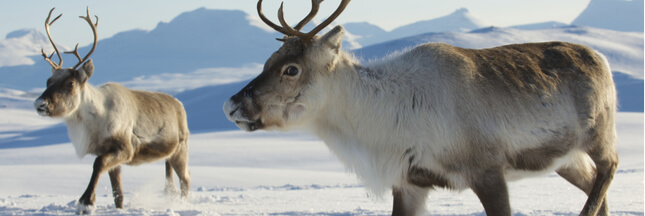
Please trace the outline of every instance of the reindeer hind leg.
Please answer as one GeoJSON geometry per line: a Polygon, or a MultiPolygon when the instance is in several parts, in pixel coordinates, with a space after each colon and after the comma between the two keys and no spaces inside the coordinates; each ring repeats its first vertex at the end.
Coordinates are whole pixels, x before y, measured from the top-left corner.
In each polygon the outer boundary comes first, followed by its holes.
{"type": "MultiPolygon", "coordinates": [[[[179,148],[173,156],[169,158],[167,164],[169,164],[178,176],[180,182],[181,196],[187,199],[188,195],[188,192],[190,184],[190,173],[187,167],[188,161],[188,152],[187,148],[179,148]]],[[[180,145],[186,146],[184,142],[180,145]]]]}
{"type": "MultiPolygon", "coordinates": [[[[572,184],[582,190],[588,197],[590,194],[595,181],[596,171],[591,162],[589,161],[586,153],[581,152],[579,153],[575,153],[570,163],[556,171],[559,175],[572,184]]],[[[604,199],[603,203],[598,212],[598,215],[606,215],[608,211],[606,199],[604,199]]]]}
{"type": "Polygon", "coordinates": [[[589,155],[590,155],[596,166],[596,174],[594,183],[593,183],[586,203],[580,215],[609,215],[606,195],[611,182],[617,169],[618,163],[618,156],[614,148],[610,148],[605,146],[601,146],[591,151],[589,155]]]}
{"type": "Polygon", "coordinates": [[[166,178],[164,191],[164,195],[168,196],[173,195],[177,193],[174,184],[173,172],[173,168],[169,160],[166,160],[165,165],[165,178],[166,178]]]}
{"type": "Polygon", "coordinates": [[[120,166],[116,166],[108,172],[110,179],[116,209],[117,208],[123,208],[123,201],[124,197],[123,196],[123,192],[121,182],[121,172],[120,166]]]}

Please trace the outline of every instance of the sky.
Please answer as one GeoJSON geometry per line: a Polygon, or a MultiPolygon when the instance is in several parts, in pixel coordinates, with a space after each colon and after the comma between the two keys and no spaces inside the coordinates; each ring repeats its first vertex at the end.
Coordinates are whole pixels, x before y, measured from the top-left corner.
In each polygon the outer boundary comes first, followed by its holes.
{"type": "MultiPolygon", "coordinates": [[[[41,1],[31,0],[22,0],[18,1],[1,1],[0,6],[0,37],[4,37],[10,32],[20,29],[33,28],[44,32],[44,21],[50,9],[56,7],[54,16],[61,13],[65,14],[51,28],[52,36],[56,42],[72,48],[76,42],[83,46],[91,43],[92,36],[87,23],[77,17],[85,14],[85,8],[89,5],[91,15],[99,15],[99,39],[108,38],[119,32],[135,29],[153,30],[159,22],[168,22],[181,13],[204,7],[210,9],[240,10],[257,17],[256,0],[185,0],[181,1],[161,0],[94,0],[90,1],[72,0],[41,1]]],[[[542,0],[538,1],[516,0],[409,0],[392,1],[380,0],[354,0],[336,20],[340,24],[351,22],[368,22],[389,31],[400,26],[447,15],[461,8],[466,8],[476,16],[492,25],[501,27],[550,21],[570,23],[586,8],[590,0],[542,0]]],[[[295,24],[309,12],[311,2],[304,0],[284,0],[285,16],[289,23],[295,24]]],[[[281,0],[264,0],[263,11],[266,16],[278,23],[276,16],[281,0]]],[[[341,0],[327,0],[322,3],[319,16],[325,17],[332,13],[341,0]]]]}

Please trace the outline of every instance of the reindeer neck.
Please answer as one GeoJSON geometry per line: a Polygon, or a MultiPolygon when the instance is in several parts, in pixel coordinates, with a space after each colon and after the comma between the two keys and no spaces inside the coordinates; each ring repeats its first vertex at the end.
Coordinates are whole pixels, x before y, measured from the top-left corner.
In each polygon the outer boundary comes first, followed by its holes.
{"type": "Polygon", "coordinates": [[[101,91],[90,84],[86,83],[82,88],[81,92],[80,101],[79,105],[76,110],[67,117],[65,121],[69,123],[76,122],[76,123],[81,122],[90,118],[94,118],[96,117],[105,111],[103,105],[105,100],[105,96],[101,91]]]}

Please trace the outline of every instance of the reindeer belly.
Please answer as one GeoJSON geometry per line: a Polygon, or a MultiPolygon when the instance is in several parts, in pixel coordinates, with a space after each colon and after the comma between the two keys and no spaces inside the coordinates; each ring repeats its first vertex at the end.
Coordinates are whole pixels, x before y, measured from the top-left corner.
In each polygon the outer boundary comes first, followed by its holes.
{"type": "Polygon", "coordinates": [[[167,139],[165,140],[155,140],[149,143],[142,144],[136,145],[136,149],[132,158],[133,159],[126,164],[130,165],[138,165],[144,163],[153,162],[158,160],[165,159],[172,156],[177,148],[178,144],[177,139],[167,139]]]}
{"type": "Polygon", "coordinates": [[[548,174],[553,172],[569,163],[576,152],[574,151],[568,151],[563,155],[550,157],[546,157],[538,158],[545,155],[540,155],[540,154],[528,156],[522,156],[522,159],[517,159],[516,158],[514,162],[510,162],[510,166],[507,167],[505,171],[505,180],[510,181],[519,180],[523,178],[547,175],[548,174]]]}

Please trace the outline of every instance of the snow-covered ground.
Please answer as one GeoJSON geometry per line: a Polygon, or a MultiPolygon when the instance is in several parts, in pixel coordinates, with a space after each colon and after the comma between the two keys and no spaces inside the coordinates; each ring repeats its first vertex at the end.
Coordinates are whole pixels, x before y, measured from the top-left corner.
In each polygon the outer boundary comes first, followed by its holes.
{"type": "MultiPolygon", "coordinates": [[[[193,134],[190,138],[190,168],[192,175],[192,183],[188,202],[163,196],[164,178],[164,168],[161,162],[133,167],[124,166],[122,176],[125,193],[125,209],[114,209],[108,175],[102,175],[98,188],[95,214],[100,215],[388,215],[392,206],[390,194],[380,197],[369,194],[351,173],[347,173],[322,142],[306,134],[295,133],[223,131],[193,134]]],[[[55,120],[39,117],[34,110],[17,108],[2,108],[0,114],[0,215],[73,215],[76,210],[76,202],[88,184],[94,157],[77,158],[70,143],[17,146],[10,143],[11,138],[31,139],[20,135],[60,123],[55,120]]],[[[618,121],[620,165],[609,193],[609,202],[613,215],[643,215],[643,113],[618,113],[618,121]]],[[[510,183],[511,199],[514,215],[576,215],[583,205],[586,197],[583,193],[556,175],[552,174],[542,177],[522,180],[510,183]]],[[[432,192],[427,202],[429,215],[484,215],[483,209],[474,194],[469,190],[459,192],[439,190],[432,192]]],[[[63,130],[56,136],[66,136],[63,130]]],[[[51,134],[40,132],[43,137],[51,134]]],[[[32,138],[37,139],[39,135],[35,133],[32,138]]]]}

